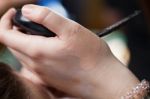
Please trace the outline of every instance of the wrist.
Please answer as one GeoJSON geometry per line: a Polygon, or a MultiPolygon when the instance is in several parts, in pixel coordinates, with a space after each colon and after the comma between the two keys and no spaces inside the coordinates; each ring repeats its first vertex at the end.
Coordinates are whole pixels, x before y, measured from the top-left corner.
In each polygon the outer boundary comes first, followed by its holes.
{"type": "Polygon", "coordinates": [[[90,90],[91,93],[87,95],[86,99],[92,99],[90,98],[97,99],[120,99],[121,97],[122,96],[132,88],[139,83],[139,80],[131,73],[129,69],[128,69],[121,63],[116,59],[114,57],[106,60],[109,60],[109,62],[105,62],[104,66],[102,68],[102,63],[99,64],[101,65],[90,74],[93,76],[89,76],[89,83],[90,81],[89,87],[91,89],[87,89],[89,88],[85,86],[85,90],[90,90]]]}

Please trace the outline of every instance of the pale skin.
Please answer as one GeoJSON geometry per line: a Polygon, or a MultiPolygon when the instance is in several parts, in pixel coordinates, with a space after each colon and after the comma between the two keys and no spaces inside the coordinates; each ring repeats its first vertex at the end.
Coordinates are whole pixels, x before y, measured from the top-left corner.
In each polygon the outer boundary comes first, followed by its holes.
{"type": "MultiPolygon", "coordinates": [[[[28,98],[26,99],[82,99],[80,98],[76,98],[72,96],[71,98],[71,96],[64,93],[62,93],[61,91],[59,91],[56,92],[56,89],[54,93],[53,90],[44,86],[40,84],[38,84],[27,78],[22,76],[21,74],[14,71],[13,71],[18,78],[23,83],[24,87],[27,92],[27,94],[28,98]],[[61,92],[61,94],[60,96],[60,92],[61,92]]],[[[27,72],[26,74],[29,76],[27,72]]],[[[34,79],[33,75],[32,78],[33,79],[34,79]]]]}
{"type": "Polygon", "coordinates": [[[11,20],[14,15],[16,11],[14,9],[10,9],[2,18],[0,22],[0,42],[8,47],[12,52],[18,59],[22,64],[24,68],[24,74],[28,71],[28,74],[33,76],[36,79],[33,79],[27,75],[23,76],[38,84],[42,84],[48,86],[52,86],[58,89],[71,95],[85,99],[120,99],[121,96],[126,94],[133,87],[137,85],[140,81],[119,61],[114,57],[106,43],[101,39],[89,30],[75,22],[71,20],[65,18],[46,8],[29,4],[31,5],[25,5],[22,9],[23,15],[29,19],[35,22],[43,25],[55,33],[56,33],[56,37],[50,37],[48,38],[40,36],[27,35],[19,31],[12,25],[11,20]]]}

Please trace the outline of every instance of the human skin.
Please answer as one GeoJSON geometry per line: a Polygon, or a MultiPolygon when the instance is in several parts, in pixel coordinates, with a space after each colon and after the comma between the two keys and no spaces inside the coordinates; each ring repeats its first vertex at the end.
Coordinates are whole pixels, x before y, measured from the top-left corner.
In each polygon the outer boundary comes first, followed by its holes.
{"type": "MultiPolygon", "coordinates": [[[[36,0],[0,0],[0,17],[9,9],[13,7],[18,8],[26,4],[31,3],[35,3],[38,1],[36,0]]],[[[3,50],[4,46],[0,44],[0,51],[3,50]]]]}
{"type": "Polygon", "coordinates": [[[35,83],[28,79],[24,77],[18,73],[15,73],[18,78],[19,80],[20,78],[20,80],[23,84],[25,89],[28,93],[27,94],[29,98],[30,99],[55,99],[57,98],[53,95],[52,94],[50,91],[51,90],[48,90],[44,87],[40,85],[35,83]]]}
{"type": "Polygon", "coordinates": [[[18,59],[22,64],[24,68],[30,71],[34,76],[39,79],[34,82],[45,84],[47,86],[52,86],[62,91],[77,97],[80,97],[84,99],[120,99],[120,97],[126,94],[134,86],[139,83],[139,80],[121,63],[114,56],[105,42],[89,30],[75,22],[65,18],[46,8],[29,4],[31,5],[25,5],[22,9],[23,15],[29,19],[35,22],[43,25],[56,34],[56,36],[48,38],[47,37],[28,35],[21,32],[13,28],[11,21],[12,18],[16,12],[14,9],[9,10],[2,18],[0,22],[0,42],[7,46],[18,59]]]}
{"type": "MultiPolygon", "coordinates": [[[[23,84],[26,94],[28,98],[29,99],[67,99],[65,98],[70,99],[80,99],[82,98],[78,98],[72,97],[64,93],[61,93],[63,92],[57,90],[57,92],[48,88],[43,85],[36,83],[29,79],[25,77],[20,73],[15,71],[12,71],[13,73],[16,77],[16,79],[20,79],[18,80],[23,84]]],[[[26,74],[27,75],[29,75],[27,71],[26,74]]],[[[33,79],[34,79],[33,75],[32,78],[33,79]]]]}

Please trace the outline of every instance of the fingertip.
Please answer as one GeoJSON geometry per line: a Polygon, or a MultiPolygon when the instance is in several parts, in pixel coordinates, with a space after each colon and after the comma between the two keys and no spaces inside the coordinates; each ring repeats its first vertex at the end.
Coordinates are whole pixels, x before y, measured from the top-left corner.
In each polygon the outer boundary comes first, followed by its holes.
{"type": "Polygon", "coordinates": [[[43,11],[43,7],[37,6],[39,5],[28,4],[26,5],[24,5],[21,10],[22,11],[22,15],[30,20],[36,22],[37,24],[40,19],[41,21],[40,17],[41,19],[41,15],[42,17],[44,12],[43,11]]]}
{"type": "Polygon", "coordinates": [[[15,8],[11,8],[3,15],[2,19],[13,15],[16,13],[16,9],[15,8]]]}
{"type": "Polygon", "coordinates": [[[36,8],[35,5],[31,4],[26,4],[28,5],[24,5],[21,10],[24,16],[25,14],[25,16],[31,14],[34,10],[36,8]]]}
{"type": "Polygon", "coordinates": [[[23,5],[22,9],[30,7],[34,7],[39,5],[31,4],[26,4],[24,5],[23,5]]]}
{"type": "Polygon", "coordinates": [[[15,14],[16,13],[16,9],[14,8],[10,8],[2,17],[0,21],[0,25],[2,29],[2,27],[5,28],[11,28],[11,22],[12,18],[15,14]]]}
{"type": "Polygon", "coordinates": [[[16,9],[14,8],[10,8],[6,13],[5,15],[12,16],[16,13],[16,9]]]}
{"type": "Polygon", "coordinates": [[[16,12],[16,9],[14,8],[10,8],[9,10],[14,13],[16,12]]]}
{"type": "Polygon", "coordinates": [[[23,6],[21,10],[22,11],[22,15],[30,20],[40,24],[42,24],[44,20],[50,12],[50,10],[48,8],[36,5],[30,4],[23,6]]]}

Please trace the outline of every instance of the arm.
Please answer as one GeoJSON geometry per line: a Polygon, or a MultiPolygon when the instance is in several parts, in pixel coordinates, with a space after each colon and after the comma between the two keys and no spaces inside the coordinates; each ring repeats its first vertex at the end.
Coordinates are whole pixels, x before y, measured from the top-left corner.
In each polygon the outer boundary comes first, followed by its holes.
{"type": "MultiPolygon", "coordinates": [[[[93,90],[91,90],[89,95],[84,95],[87,96],[85,99],[121,99],[121,96],[123,96],[139,83],[140,83],[138,79],[121,63],[120,63],[117,59],[113,58],[106,63],[109,63],[104,65],[107,67],[103,68],[99,68],[103,71],[100,72],[97,68],[96,71],[91,74],[93,75],[89,81],[89,82],[92,81],[91,84],[90,84],[93,90]]],[[[85,86],[84,90],[88,90],[89,89],[85,86]]],[[[139,99],[141,99],[141,97],[136,98],[139,99]]]]}
{"type": "Polygon", "coordinates": [[[35,74],[39,78],[48,86],[52,86],[62,91],[77,97],[81,97],[87,99],[120,99],[121,96],[126,94],[130,89],[136,85],[139,81],[129,70],[114,57],[109,48],[105,42],[90,31],[77,23],[63,17],[55,13],[54,12],[43,7],[32,5],[25,5],[22,10],[24,16],[33,21],[43,25],[55,33],[56,33],[56,37],[52,37],[48,38],[40,36],[27,35],[17,30],[14,30],[11,21],[10,21],[16,11],[11,10],[5,14],[2,18],[0,22],[0,42],[4,44],[9,47],[9,48],[14,54],[18,58],[25,68],[27,68],[35,74]]]}

